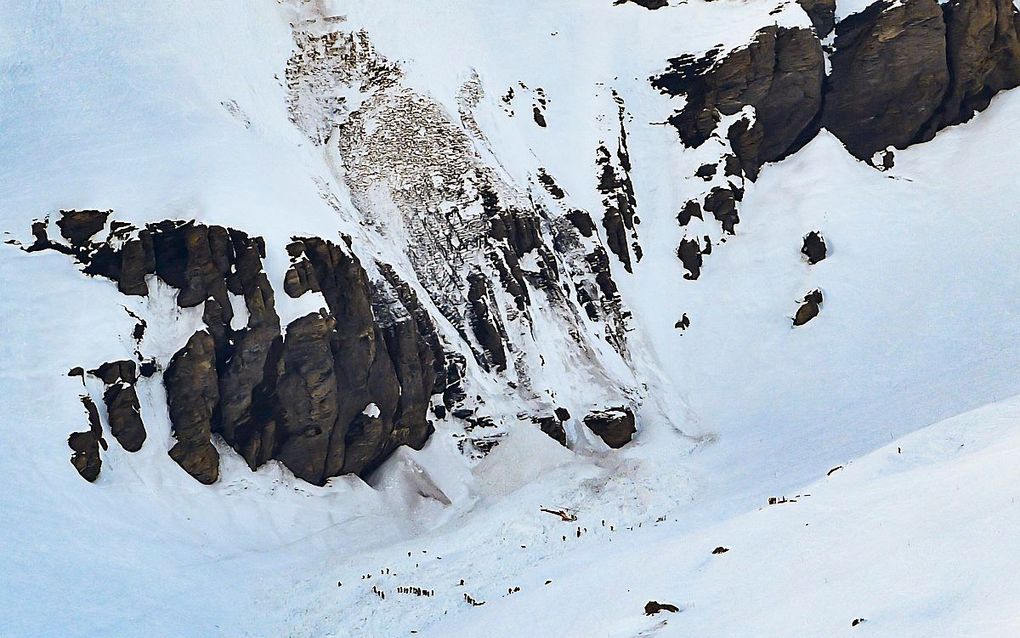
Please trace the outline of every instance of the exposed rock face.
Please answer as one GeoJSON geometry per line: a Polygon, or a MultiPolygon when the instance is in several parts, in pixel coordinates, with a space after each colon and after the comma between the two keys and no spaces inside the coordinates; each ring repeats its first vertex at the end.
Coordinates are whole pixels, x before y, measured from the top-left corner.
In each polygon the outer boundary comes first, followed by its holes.
{"type": "Polygon", "coordinates": [[[102,379],[106,387],[103,397],[107,410],[111,433],[126,451],[135,452],[142,448],[146,435],[140,412],[140,406],[134,385],[137,379],[136,366],[134,362],[125,360],[105,363],[92,373],[102,379]]]}
{"type": "Polygon", "coordinates": [[[57,223],[62,236],[74,246],[83,246],[92,237],[105,227],[109,211],[82,210],[64,211],[57,223]]]}
{"type": "Polygon", "coordinates": [[[82,477],[90,482],[94,482],[100,474],[102,462],[99,451],[101,446],[104,451],[108,446],[103,438],[99,414],[95,404],[89,396],[82,396],[81,401],[86,410],[89,426],[88,431],[75,432],[70,435],[67,442],[73,453],[70,460],[72,464],[82,477]]]}
{"type": "Polygon", "coordinates": [[[345,447],[342,435],[335,446],[329,445],[338,421],[339,411],[338,385],[331,348],[331,336],[337,323],[329,317],[318,315],[307,315],[289,324],[283,359],[283,372],[277,390],[284,442],[279,453],[281,459],[296,475],[312,482],[322,482],[328,465],[336,468],[342,463],[345,447]]]}
{"type": "Polygon", "coordinates": [[[1020,16],[1011,0],[952,0],[943,6],[947,35],[947,58],[950,74],[950,84],[938,113],[930,121],[920,135],[920,140],[926,140],[942,128],[967,121],[977,112],[985,109],[994,95],[1000,91],[1020,87],[1020,16]]]}
{"type": "Polygon", "coordinates": [[[615,407],[600,411],[593,412],[584,417],[584,424],[604,441],[610,448],[620,448],[631,441],[636,431],[635,418],[632,411],[626,407],[615,407]]]}
{"type": "Polygon", "coordinates": [[[174,355],[164,375],[170,419],[177,443],[170,449],[169,454],[183,469],[204,484],[214,483],[219,477],[219,454],[211,442],[213,418],[219,398],[216,370],[215,344],[207,331],[199,331],[192,336],[183,349],[174,355]]]}
{"type": "MultiPolygon", "coordinates": [[[[749,45],[724,53],[720,45],[701,56],[687,55],[669,60],[668,70],[651,79],[653,86],[670,95],[684,95],[686,104],[670,118],[685,146],[699,147],[711,137],[725,137],[733,153],[724,153],[725,185],[716,177],[715,164],[702,164],[693,176],[710,182],[702,194],[689,200],[676,219],[685,229],[705,211],[711,213],[727,235],[736,233],[744,178],[755,180],[762,165],[793,153],[813,138],[823,126],[841,140],[852,155],[887,171],[894,163],[890,147],[902,148],[931,139],[939,129],[965,121],[987,106],[996,92],[1020,86],[1020,13],[1011,0],[878,0],[837,24],[830,74],[825,78],[825,59],[819,38],[833,30],[834,0],[797,0],[813,21],[814,31],[770,26],[758,31],[749,45]],[[724,116],[729,118],[727,130],[719,130],[724,116]]],[[[686,233],[676,252],[686,268],[688,280],[698,278],[702,253],[697,236],[686,233]]]]}
{"type": "Polygon", "coordinates": [[[903,148],[915,141],[939,108],[950,84],[950,74],[947,66],[946,27],[941,8],[936,0],[882,0],[840,22],[836,29],[836,50],[831,59],[830,91],[827,95],[823,115],[823,125],[844,142],[850,152],[860,158],[869,158],[876,152],[890,145],[903,148]]]}
{"type": "Polygon", "coordinates": [[[635,261],[641,261],[642,251],[637,239],[635,226],[638,222],[636,215],[637,204],[634,187],[630,175],[631,168],[625,123],[626,112],[622,100],[614,92],[614,97],[617,102],[620,130],[615,157],[604,144],[598,148],[596,162],[599,169],[599,190],[603,196],[603,204],[605,211],[602,225],[605,230],[609,249],[617,256],[628,272],[632,272],[632,252],[635,261]]]}
{"type": "Polygon", "coordinates": [[[754,180],[762,164],[782,158],[800,142],[814,133],[812,126],[822,103],[822,88],[824,76],[824,60],[820,42],[810,30],[797,28],[789,29],[771,26],[759,31],[750,45],[735,51],[717,61],[719,51],[714,51],[699,59],[687,56],[670,60],[670,70],[652,80],[654,86],[671,95],[687,95],[687,105],[670,120],[687,146],[698,147],[714,132],[721,115],[735,115],[748,106],[754,107],[756,114],[755,122],[730,132],[730,138],[740,140],[734,148],[747,175],[754,180]]]}
{"type": "Polygon", "coordinates": [[[489,293],[486,278],[481,274],[476,272],[470,274],[468,278],[469,283],[468,300],[470,304],[471,316],[470,323],[474,336],[488,357],[480,363],[486,366],[490,365],[497,370],[505,370],[507,363],[506,355],[503,345],[503,338],[496,324],[496,320],[490,312],[488,303],[489,293]]]}
{"type": "MultiPolygon", "coordinates": [[[[218,480],[218,453],[210,438],[219,433],[254,469],[271,459],[281,459],[298,477],[319,484],[338,474],[370,472],[401,444],[421,448],[433,430],[426,416],[433,393],[443,393],[450,406],[464,398],[457,386],[464,366],[449,362],[433,323],[412,289],[384,264],[377,264],[381,279],[372,281],[354,254],[342,246],[316,238],[297,238],[288,248],[292,263],[284,287],[292,298],[311,292],[321,293],[328,307],[292,321],[283,335],[272,289],[261,264],[266,252],[262,240],[233,229],[169,220],[138,229],[113,221],[109,240],[95,244],[87,241],[104,227],[96,222],[97,215],[68,213],[63,227],[81,244],[68,246],[49,240],[44,223],[33,229],[36,249],[55,249],[77,258],[87,272],[114,280],[125,294],[149,294],[144,275],[154,274],[177,290],[178,306],[202,306],[205,329],[195,333],[169,363],[163,378],[176,442],[169,455],[197,480],[208,484],[218,480]],[[229,295],[242,296],[248,316],[246,327],[233,328],[234,310],[229,295]]],[[[113,434],[127,451],[137,451],[146,439],[136,392],[137,367],[133,360],[106,363],[92,372],[106,383],[105,398],[113,434]]],[[[77,466],[98,467],[91,433],[75,436],[77,466]]],[[[506,229],[509,244],[523,250],[532,232],[519,224],[506,229]]],[[[145,362],[149,374],[155,373],[153,362],[145,362]]],[[[105,225],[108,214],[99,214],[105,225]]]]}
{"type": "Polygon", "coordinates": [[[835,25],[835,20],[836,0],[798,0],[798,2],[809,16],[816,32],[820,38],[824,38],[830,34],[835,25]]]}
{"type": "MultiPolygon", "coordinates": [[[[748,105],[754,107],[755,119],[737,121],[727,134],[746,175],[753,180],[762,164],[782,158],[813,137],[820,123],[841,140],[855,157],[867,160],[889,146],[900,148],[931,139],[938,130],[967,120],[986,106],[997,92],[1020,86],[1020,15],[1011,0],[953,0],[942,5],[936,0],[878,0],[859,13],[853,14],[836,25],[835,51],[831,57],[831,73],[823,88],[824,62],[819,40],[809,30],[768,27],[758,32],[751,44],[722,56],[718,48],[699,58],[689,56],[673,59],[667,72],[651,80],[654,86],[672,95],[686,94],[688,104],[671,119],[686,146],[700,146],[715,131],[721,115],[735,115],[748,105]]],[[[798,0],[810,16],[819,36],[832,30],[833,0],[798,0]]]]}
{"type": "Polygon", "coordinates": [[[312,266],[314,289],[322,292],[329,307],[329,315],[308,315],[289,325],[283,349],[283,373],[278,391],[283,428],[288,438],[281,444],[281,459],[301,477],[318,484],[337,474],[370,472],[401,444],[420,449],[433,429],[425,417],[432,393],[444,387],[444,355],[434,327],[411,289],[384,266],[385,281],[372,283],[356,258],[333,243],[305,237],[301,253],[312,266]]]}
{"type": "Polygon", "coordinates": [[[540,427],[541,431],[555,440],[561,445],[566,447],[567,443],[565,430],[561,419],[553,416],[544,416],[531,419],[540,427]]]}

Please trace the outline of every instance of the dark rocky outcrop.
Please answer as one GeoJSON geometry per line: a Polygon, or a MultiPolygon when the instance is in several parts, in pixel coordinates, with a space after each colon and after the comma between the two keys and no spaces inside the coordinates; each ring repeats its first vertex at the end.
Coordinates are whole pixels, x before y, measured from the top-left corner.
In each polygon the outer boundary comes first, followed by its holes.
{"type": "Polygon", "coordinates": [[[793,321],[793,325],[796,327],[805,325],[819,315],[821,306],[823,302],[823,295],[821,291],[816,289],[807,294],[802,301],[793,321]]]}
{"type": "MultiPolygon", "coordinates": [[[[311,291],[322,293],[327,308],[294,320],[283,332],[273,291],[263,269],[264,241],[230,228],[169,220],[138,229],[114,220],[108,242],[71,246],[50,241],[43,222],[33,227],[36,250],[55,249],[77,258],[87,273],[112,279],[125,294],[148,294],[145,276],[153,274],[178,291],[178,306],[202,306],[205,329],[196,332],[170,362],[163,377],[175,441],[169,455],[201,483],[217,481],[219,454],[210,438],[217,433],[255,469],[271,459],[281,460],[299,477],[319,485],[338,474],[370,472],[402,444],[421,449],[433,429],[426,417],[433,393],[443,393],[445,410],[465,398],[460,385],[465,362],[447,356],[431,319],[414,292],[387,264],[377,264],[382,279],[373,282],[350,249],[318,238],[296,238],[287,248],[292,264],[285,277],[285,291],[294,298],[311,291]],[[235,328],[232,295],[243,297],[248,316],[245,327],[235,328]]],[[[92,372],[106,383],[105,397],[113,433],[125,449],[135,452],[146,439],[134,386],[138,373],[134,361],[107,362],[92,372]]],[[[532,249],[537,231],[522,221],[500,226],[509,256],[532,249]]],[[[77,241],[95,235],[96,215],[66,215],[68,232],[77,241]]],[[[75,437],[81,466],[93,466],[90,441],[84,435],[75,437]]],[[[150,377],[159,366],[147,360],[141,370],[150,377]]]]}
{"type": "Polygon", "coordinates": [[[625,124],[626,112],[621,98],[614,92],[614,98],[618,106],[619,126],[619,136],[615,155],[603,144],[597,148],[596,162],[599,172],[598,190],[603,196],[604,215],[602,224],[606,234],[606,244],[610,250],[620,261],[628,272],[632,272],[632,253],[634,261],[640,261],[642,255],[640,246],[637,241],[635,225],[639,222],[636,213],[637,203],[634,187],[630,176],[631,164],[627,142],[627,133],[625,124]]]}
{"type": "Polygon", "coordinates": [[[746,174],[754,180],[762,164],[784,157],[806,137],[813,135],[816,116],[821,106],[824,74],[824,60],[820,42],[810,30],[797,28],[789,29],[772,26],[759,31],[751,44],[718,60],[719,50],[713,51],[701,58],[686,56],[670,60],[670,70],[652,80],[654,86],[671,95],[687,95],[687,105],[670,119],[686,146],[699,147],[715,130],[721,115],[735,115],[748,106],[754,107],[756,114],[755,122],[730,130],[730,139],[739,141],[734,147],[746,174]]]}
{"type": "Polygon", "coordinates": [[[734,234],[736,226],[740,222],[737,204],[741,193],[732,188],[714,187],[705,198],[704,210],[712,214],[715,219],[720,223],[724,232],[728,234],[734,234]]]}
{"type": "Polygon", "coordinates": [[[190,338],[185,347],[173,356],[164,375],[169,413],[176,444],[170,449],[169,454],[185,471],[204,484],[214,483],[219,478],[219,453],[211,442],[213,420],[219,400],[215,347],[212,336],[206,331],[198,331],[190,338]]]}
{"type": "Polygon", "coordinates": [[[817,231],[812,231],[804,237],[801,252],[811,266],[823,261],[827,256],[827,245],[821,233],[817,231]]]}
{"type": "Polygon", "coordinates": [[[877,152],[890,146],[901,148],[931,139],[940,129],[969,120],[976,112],[986,109],[995,93],[1020,86],[1020,15],[1011,0],[955,0],[941,5],[935,0],[883,0],[837,24],[836,50],[832,58],[830,86],[822,121],[858,158],[869,159],[877,152]]]}
{"type": "Polygon", "coordinates": [[[132,361],[125,360],[105,363],[91,373],[100,378],[106,386],[103,396],[103,400],[106,407],[111,433],[127,452],[136,452],[141,448],[146,438],[146,433],[140,412],[140,405],[134,385],[137,380],[136,364],[132,361]]]}
{"type": "Polygon", "coordinates": [[[704,164],[699,167],[695,174],[696,176],[709,181],[714,177],[717,171],[718,167],[716,164],[704,164]]]}
{"type": "Polygon", "coordinates": [[[282,350],[282,372],[277,392],[282,426],[279,457],[300,477],[318,484],[337,474],[370,472],[401,444],[421,448],[433,430],[426,417],[432,394],[446,388],[446,359],[434,326],[412,290],[388,266],[380,265],[385,281],[371,282],[355,256],[337,245],[315,238],[302,238],[300,253],[310,266],[308,282],[327,299],[328,314],[303,316],[288,326],[282,350]]]}
{"type": "Polygon", "coordinates": [[[615,407],[593,412],[583,417],[584,424],[597,435],[611,448],[620,448],[630,442],[636,432],[635,419],[633,412],[628,407],[615,407]]]}
{"type": "Polygon", "coordinates": [[[656,601],[649,601],[644,608],[644,612],[646,616],[649,616],[657,614],[663,611],[674,613],[677,613],[681,610],[675,605],[667,603],[660,603],[656,601]]]}
{"type": "Polygon", "coordinates": [[[62,237],[77,247],[83,246],[95,235],[105,227],[110,211],[84,210],[72,210],[70,211],[61,211],[61,216],[57,223],[62,237]]]}
{"type": "Polygon", "coordinates": [[[485,367],[490,366],[496,370],[505,370],[507,363],[506,355],[503,345],[503,340],[494,318],[490,313],[487,300],[489,294],[487,281],[484,275],[476,271],[468,276],[468,301],[470,305],[470,324],[475,337],[487,356],[487,360],[479,361],[485,367]]]}
{"type": "Polygon", "coordinates": [[[555,440],[561,445],[567,447],[567,442],[566,435],[562,420],[554,416],[545,416],[541,417],[533,417],[532,421],[540,427],[541,431],[555,440]]]}
{"type": "Polygon", "coordinates": [[[107,450],[107,445],[103,437],[99,414],[96,406],[90,397],[84,395],[80,397],[88,418],[89,429],[85,431],[75,432],[70,435],[67,442],[73,453],[70,460],[73,466],[84,479],[93,483],[99,476],[102,464],[99,449],[107,450]]]}
{"type": "Polygon", "coordinates": [[[798,2],[808,15],[816,32],[820,38],[824,38],[830,34],[835,25],[835,20],[836,0],[797,0],[798,2]]]}
{"type": "Polygon", "coordinates": [[[340,406],[339,389],[331,345],[331,339],[337,323],[328,316],[312,314],[296,320],[288,325],[283,355],[283,371],[276,390],[280,415],[282,441],[278,456],[296,475],[312,482],[322,483],[328,466],[339,467],[343,462],[345,443],[342,432],[335,445],[330,444],[336,432],[340,406]]]}
{"type": "Polygon", "coordinates": [[[668,6],[668,0],[614,0],[614,5],[626,4],[628,2],[641,6],[647,9],[654,10],[666,7],[668,6]]]}
{"type": "Polygon", "coordinates": [[[835,51],[831,58],[832,67],[822,120],[824,126],[843,141],[850,153],[865,160],[888,146],[903,148],[914,142],[939,109],[951,81],[947,65],[946,28],[941,8],[936,0],[881,0],[860,13],[852,15],[839,23],[836,29],[835,51]]]}
{"type": "MultiPolygon", "coordinates": [[[[669,68],[650,82],[664,94],[685,96],[685,105],[669,119],[686,147],[699,147],[711,137],[725,136],[732,152],[722,156],[728,185],[715,187],[698,199],[690,199],[676,218],[683,228],[704,211],[712,214],[727,235],[735,233],[745,179],[755,180],[763,164],[784,158],[810,141],[823,126],[843,142],[849,153],[881,170],[890,170],[895,162],[890,147],[901,148],[931,139],[939,129],[969,120],[974,113],[987,107],[996,92],[1020,86],[1020,14],[1012,0],[877,0],[862,11],[839,21],[830,57],[831,72],[825,77],[825,60],[820,40],[833,29],[834,0],[797,0],[811,18],[815,30],[769,26],[758,31],[749,45],[724,53],[721,45],[700,56],[687,55],[669,60],[669,68]],[[725,132],[718,130],[723,116],[735,116],[725,132]]],[[[710,252],[711,244],[701,251],[695,239],[685,238],[676,250],[687,271],[686,279],[698,279],[702,255],[710,252]]],[[[820,235],[805,238],[804,252],[812,265],[825,258],[826,248],[820,235]]],[[[692,176],[714,181],[714,164],[702,164],[692,176]]],[[[808,305],[801,309],[801,319],[808,322],[818,308],[808,305]]]]}
{"type": "Polygon", "coordinates": [[[681,242],[677,252],[677,256],[681,261],[684,267],[688,272],[684,274],[684,278],[690,280],[697,280],[700,276],[703,263],[702,253],[700,245],[697,239],[688,239],[684,238],[681,242]]]}
{"type": "MultiPolygon", "coordinates": [[[[759,31],[748,46],[727,53],[715,48],[699,58],[690,55],[672,59],[666,72],[651,79],[654,86],[671,95],[686,95],[687,105],[670,119],[685,145],[698,147],[716,131],[721,115],[735,115],[748,106],[754,107],[755,117],[738,120],[726,133],[746,175],[754,180],[761,165],[793,153],[824,126],[844,143],[853,156],[870,161],[875,153],[890,146],[901,148],[931,139],[939,129],[966,121],[988,105],[994,94],[1020,85],[1020,15],[1011,0],[953,0],[941,4],[936,0],[879,0],[838,23],[829,77],[824,79],[824,61],[819,39],[808,30],[767,27],[759,31]]],[[[831,29],[834,3],[830,0],[798,0],[812,19],[816,32],[824,37],[831,29]]]]}
{"type": "Polygon", "coordinates": [[[1020,86],[1020,16],[1011,0],[953,0],[943,5],[947,44],[947,60],[950,76],[949,86],[939,110],[920,133],[919,140],[924,141],[943,128],[967,121],[977,112],[985,109],[994,95],[998,92],[1020,86]]]}
{"type": "Polygon", "coordinates": [[[582,210],[575,209],[568,212],[566,217],[582,236],[588,238],[592,237],[595,227],[594,223],[588,213],[582,210]]]}
{"type": "Polygon", "coordinates": [[[691,200],[686,202],[683,208],[677,217],[678,222],[680,226],[687,226],[693,218],[703,219],[703,215],[701,205],[697,200],[691,200]]]}

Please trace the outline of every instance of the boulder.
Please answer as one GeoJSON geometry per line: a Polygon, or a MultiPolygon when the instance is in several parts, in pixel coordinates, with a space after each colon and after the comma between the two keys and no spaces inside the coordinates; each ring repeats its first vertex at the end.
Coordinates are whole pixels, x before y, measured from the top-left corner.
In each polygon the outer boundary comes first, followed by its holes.
{"type": "Polygon", "coordinates": [[[805,325],[819,315],[820,311],[820,307],[823,302],[823,295],[821,291],[816,289],[805,296],[793,320],[793,325],[797,327],[805,325]]]}
{"type": "Polygon", "coordinates": [[[644,608],[644,612],[646,616],[654,615],[664,611],[672,613],[677,613],[681,610],[675,605],[667,603],[660,603],[657,601],[649,601],[644,608]]]}
{"type": "Polygon", "coordinates": [[[634,413],[627,407],[615,407],[590,413],[583,418],[584,424],[597,435],[611,448],[620,448],[631,441],[636,431],[634,413]]]}
{"type": "Polygon", "coordinates": [[[812,231],[804,237],[801,252],[811,266],[823,260],[827,257],[827,245],[821,233],[817,231],[812,231]]]}

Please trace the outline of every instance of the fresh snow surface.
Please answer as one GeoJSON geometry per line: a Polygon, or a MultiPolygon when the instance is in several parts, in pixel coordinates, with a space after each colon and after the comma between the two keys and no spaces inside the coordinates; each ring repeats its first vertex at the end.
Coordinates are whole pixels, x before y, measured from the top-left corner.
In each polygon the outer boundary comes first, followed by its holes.
{"type": "MultiPolygon", "coordinates": [[[[350,203],[329,148],[315,147],[289,120],[282,77],[293,46],[290,24],[311,12],[346,15],[345,29],[365,28],[380,53],[403,66],[406,83],[455,113],[461,84],[476,72],[487,92],[475,116],[506,179],[524,185],[544,166],[578,206],[599,214],[593,162],[596,145],[617,135],[613,88],[624,98],[644,257],[630,276],[614,261],[614,276],[634,317],[635,377],[648,396],[636,442],[612,452],[571,422],[571,453],[528,424],[514,428],[486,459],[471,465],[441,428],[422,451],[400,450],[368,480],[341,476],[322,488],[304,484],[275,462],[253,473],[223,445],[221,481],[206,488],[166,457],[172,438],[159,377],[138,384],[149,439],[139,453],[127,454],[111,441],[98,482],[85,483],[68,463],[67,435],[85,424],[79,394],[101,397],[101,387],[65,376],[68,368],[132,356],[130,311],[151,318],[141,350],[165,362],[201,324],[200,310],[177,308],[172,290],[150,279],[151,298],[124,297],[109,282],[85,279],[63,255],[0,247],[0,636],[479,636],[1014,636],[1020,634],[1020,557],[1011,533],[1019,524],[1020,391],[1020,270],[1016,268],[1020,94],[1004,94],[969,124],[942,132],[934,141],[896,154],[896,168],[882,174],[854,160],[826,133],[748,187],[736,236],[714,249],[698,282],[684,281],[674,252],[681,235],[674,215],[697,185],[683,178],[719,148],[685,151],[664,121],[678,104],[654,92],[646,80],[677,55],[740,45],[765,23],[807,24],[795,2],[691,0],[660,11],[593,0],[261,2],[39,1],[0,5],[0,233],[24,243],[32,221],[65,208],[112,208],[124,222],[190,218],[233,226],[267,239],[267,268],[284,322],[322,307],[317,294],[290,301],[280,292],[290,236],[351,234],[361,255],[403,264],[403,247],[365,226],[350,203]],[[548,129],[534,126],[526,99],[506,118],[498,98],[516,81],[546,90],[548,129]],[[789,329],[797,298],[817,286],[826,294],[822,315],[802,330],[789,329]],[[821,229],[831,256],[811,269],[798,259],[801,237],[821,229]],[[678,614],[642,615],[648,600],[676,604],[678,614]],[[397,593],[398,586],[436,590],[431,598],[397,593]],[[682,333],[672,326],[686,312],[693,324],[682,333]],[[797,500],[766,507],[769,496],[797,500]]],[[[552,367],[566,398],[592,383],[564,359],[552,367]]],[[[555,339],[540,343],[549,360],[561,359],[555,339]]]]}

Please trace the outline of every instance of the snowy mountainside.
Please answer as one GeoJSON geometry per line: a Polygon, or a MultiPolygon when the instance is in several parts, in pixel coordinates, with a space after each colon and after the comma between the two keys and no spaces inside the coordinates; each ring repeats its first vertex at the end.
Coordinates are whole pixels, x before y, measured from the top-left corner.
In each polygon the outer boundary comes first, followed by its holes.
{"type": "Polygon", "coordinates": [[[1009,1],[651,2],[304,1],[199,3],[51,2],[0,8],[0,227],[2,448],[4,529],[0,635],[477,635],[722,635],[1013,635],[1016,580],[1006,534],[1013,517],[1018,344],[1015,179],[1020,44],[1015,10],[1009,1]],[[826,248],[819,258],[806,258],[812,233],[826,248]],[[649,599],[678,609],[644,616],[649,599]],[[762,508],[769,496],[796,500],[762,508]]]}

